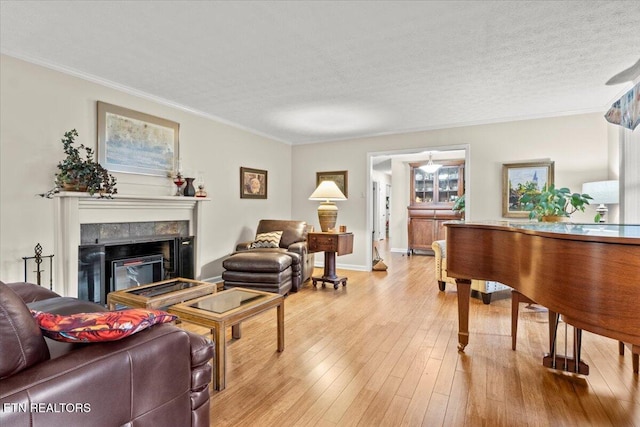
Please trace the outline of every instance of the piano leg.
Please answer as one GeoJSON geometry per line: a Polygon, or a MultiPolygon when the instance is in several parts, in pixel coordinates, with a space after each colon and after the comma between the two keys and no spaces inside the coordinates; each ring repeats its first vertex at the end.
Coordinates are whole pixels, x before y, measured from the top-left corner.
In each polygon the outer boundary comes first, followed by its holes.
{"type": "MultiPolygon", "coordinates": [[[[632,352],[632,359],[633,373],[638,374],[640,365],[639,361],[640,355],[640,346],[634,345],[630,345],[632,352]]],[[[625,349],[625,343],[619,340],[619,354],[624,357],[625,349]]]]}
{"type": "Polygon", "coordinates": [[[579,366],[581,359],[581,349],[582,329],[574,328],[574,347],[573,349],[574,359],[576,362],[574,372],[579,374],[579,366]]]}
{"type": "Polygon", "coordinates": [[[554,352],[555,344],[555,335],[557,332],[557,321],[558,317],[556,312],[549,310],[548,313],[549,340],[549,347],[552,354],[554,352]]]}
{"type": "Polygon", "coordinates": [[[463,279],[456,279],[457,291],[458,313],[459,323],[458,342],[459,340],[458,351],[463,352],[469,341],[469,304],[471,280],[463,279]]]}

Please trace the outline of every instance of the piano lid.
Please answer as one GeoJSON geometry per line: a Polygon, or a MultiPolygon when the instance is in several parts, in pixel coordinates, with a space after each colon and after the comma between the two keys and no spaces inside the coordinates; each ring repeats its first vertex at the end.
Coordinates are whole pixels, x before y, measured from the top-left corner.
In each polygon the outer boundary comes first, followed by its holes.
{"type": "Polygon", "coordinates": [[[578,235],[607,237],[630,238],[636,238],[640,239],[640,225],[632,225],[585,223],[540,223],[529,223],[525,224],[513,223],[509,225],[518,228],[543,232],[578,235]]]}
{"type": "Polygon", "coordinates": [[[608,242],[613,241],[620,243],[636,245],[640,245],[640,224],[612,224],[557,222],[516,221],[500,221],[490,220],[486,221],[447,221],[444,225],[453,227],[466,226],[485,228],[492,228],[523,232],[529,234],[535,234],[548,237],[561,238],[576,240],[584,240],[608,242]]]}

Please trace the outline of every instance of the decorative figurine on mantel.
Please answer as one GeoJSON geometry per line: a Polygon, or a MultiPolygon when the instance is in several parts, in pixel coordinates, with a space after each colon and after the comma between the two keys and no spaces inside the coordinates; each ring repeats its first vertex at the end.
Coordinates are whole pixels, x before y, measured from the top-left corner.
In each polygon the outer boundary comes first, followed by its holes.
{"type": "Polygon", "coordinates": [[[196,181],[197,189],[195,195],[195,197],[200,197],[202,198],[207,197],[207,193],[205,190],[205,183],[204,176],[203,172],[199,171],[198,172],[196,181]]]}
{"type": "Polygon", "coordinates": [[[207,193],[204,188],[204,184],[200,183],[199,185],[198,183],[198,189],[196,192],[195,197],[203,197],[201,198],[207,197],[207,193]]]}

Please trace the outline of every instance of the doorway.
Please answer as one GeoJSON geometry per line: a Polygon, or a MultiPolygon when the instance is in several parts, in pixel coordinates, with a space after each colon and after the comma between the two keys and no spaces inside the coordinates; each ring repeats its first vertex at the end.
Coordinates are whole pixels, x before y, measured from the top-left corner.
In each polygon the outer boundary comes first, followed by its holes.
{"type": "MultiPolygon", "coordinates": [[[[368,165],[367,178],[369,184],[366,203],[367,232],[374,243],[377,238],[386,239],[385,243],[390,252],[394,252],[406,254],[408,246],[408,220],[407,207],[409,203],[410,192],[409,183],[409,163],[427,160],[431,152],[434,160],[454,158],[465,159],[465,186],[466,200],[469,201],[472,186],[469,179],[470,167],[470,149],[469,144],[456,145],[433,147],[427,147],[381,152],[372,152],[367,154],[368,165]]],[[[370,264],[373,258],[372,244],[368,250],[367,260],[370,264]]],[[[467,202],[466,214],[469,219],[471,206],[467,202]]]]}

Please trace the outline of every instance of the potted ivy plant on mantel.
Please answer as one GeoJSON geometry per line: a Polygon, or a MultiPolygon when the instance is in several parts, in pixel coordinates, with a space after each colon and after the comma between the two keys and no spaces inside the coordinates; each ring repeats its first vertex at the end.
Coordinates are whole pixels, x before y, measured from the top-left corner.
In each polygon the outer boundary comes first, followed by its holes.
{"type": "Polygon", "coordinates": [[[528,191],[522,196],[521,201],[524,205],[524,209],[530,211],[529,216],[530,220],[536,218],[540,221],[547,222],[558,222],[563,221],[576,211],[584,212],[586,207],[592,199],[588,194],[572,193],[568,187],[557,188],[553,184],[545,186],[541,192],[535,191],[528,191]]]}
{"type": "Polygon", "coordinates": [[[57,166],[57,172],[55,175],[55,187],[47,192],[40,195],[49,198],[61,191],[78,191],[87,192],[92,196],[97,194],[102,198],[111,198],[112,195],[117,193],[116,184],[116,178],[112,175],[107,170],[94,160],[94,154],[93,149],[82,144],[76,147],[74,144],[75,140],[78,136],[76,129],[72,129],[64,134],[64,136],[61,140],[66,158],[59,162],[57,166]]]}

